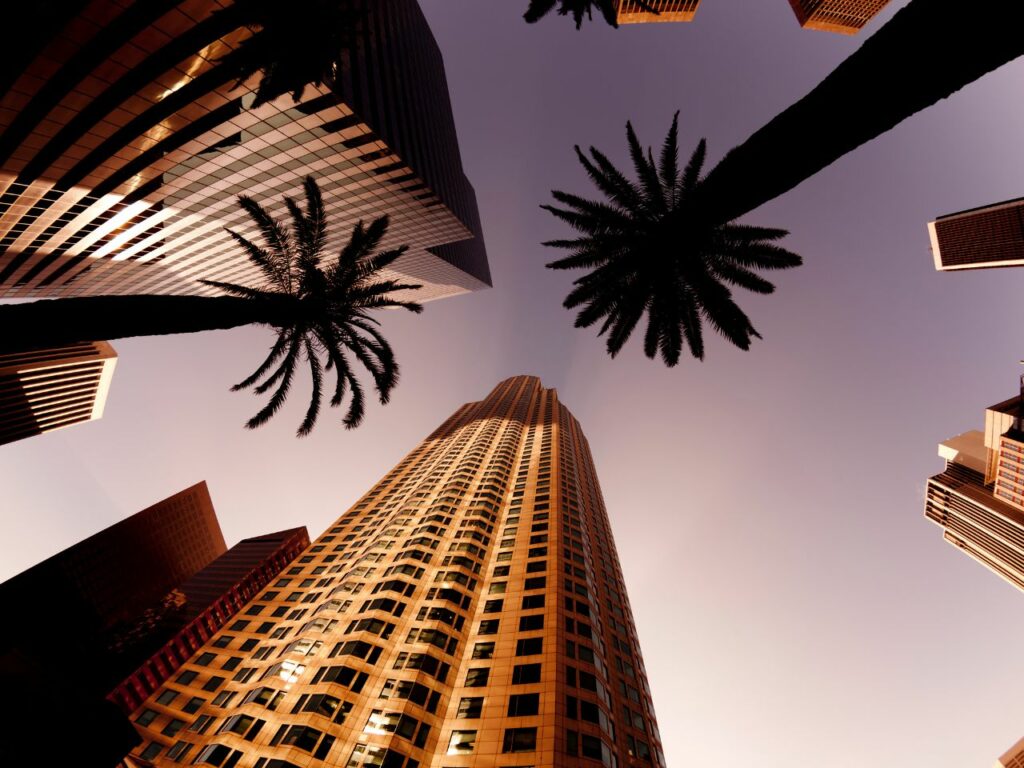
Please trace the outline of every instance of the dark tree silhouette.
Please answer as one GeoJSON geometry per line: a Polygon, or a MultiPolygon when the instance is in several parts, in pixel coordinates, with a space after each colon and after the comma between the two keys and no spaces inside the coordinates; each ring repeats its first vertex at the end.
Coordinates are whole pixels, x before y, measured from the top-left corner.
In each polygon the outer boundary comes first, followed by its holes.
{"type": "Polygon", "coordinates": [[[631,182],[602,153],[591,146],[589,158],[576,146],[577,155],[591,180],[609,198],[606,204],[555,190],[552,196],[565,207],[542,206],[580,232],[578,239],[548,241],[545,245],[571,250],[571,255],[547,264],[554,269],[587,268],[592,270],[578,280],[563,305],[571,309],[580,307],[575,326],[588,327],[603,319],[598,335],[608,334],[607,349],[612,358],[619,352],[644,314],[648,316],[643,352],[651,359],[659,352],[668,367],[678,363],[684,339],[693,357],[704,358],[702,319],[742,349],[748,349],[752,336],[760,337],[733,299],[727,283],[761,293],[772,293],[773,285],[756,274],[754,269],[779,269],[800,265],[799,257],[771,243],[785,235],[786,231],[711,221],[703,216],[699,204],[706,144],[702,140],[681,173],[678,167],[678,116],[677,112],[656,163],[650,150],[645,154],[629,122],[626,135],[638,182],[631,182]]]}
{"type": "Polygon", "coordinates": [[[288,93],[297,103],[307,85],[326,85],[333,89],[346,52],[355,44],[356,31],[366,14],[365,6],[351,0],[235,0],[233,4],[218,12],[254,33],[242,41],[236,49],[222,58],[218,63],[233,71],[239,85],[258,72],[262,74],[256,90],[255,107],[288,93]]]}
{"type": "Polygon", "coordinates": [[[312,176],[305,180],[306,210],[286,197],[292,221],[291,234],[252,199],[241,196],[238,201],[258,225],[266,244],[264,248],[229,230],[264,278],[264,286],[254,287],[204,280],[230,295],[218,297],[166,296],[107,296],[60,299],[0,306],[0,353],[57,346],[73,342],[225,329],[254,323],[276,327],[277,340],[261,366],[232,390],[252,387],[258,393],[273,392],[267,404],[245,425],[251,429],[263,425],[284,404],[302,357],[308,365],[313,385],[312,399],[297,435],[309,434],[322,406],[324,372],[333,370],[336,378],[330,406],[339,406],[349,391],[349,407],[343,423],[349,428],[358,426],[364,415],[365,397],[348,354],[369,371],[381,403],[387,403],[400,371],[391,348],[369,311],[386,307],[399,307],[419,313],[422,305],[392,297],[394,291],[418,289],[422,286],[378,279],[379,274],[405,252],[406,247],[376,252],[388,226],[388,216],[379,217],[366,228],[359,222],[338,258],[325,268],[321,268],[326,235],[326,215],[320,191],[312,176]]]}
{"type": "MultiPolygon", "coordinates": [[[[965,14],[962,3],[951,0],[912,0],[808,94],[766,124],[722,159],[679,203],[661,209],[650,156],[645,160],[630,130],[631,149],[639,183],[632,184],[594,149],[592,163],[576,148],[590,176],[610,203],[593,202],[554,191],[555,200],[570,206],[571,211],[544,206],[585,234],[583,238],[548,243],[574,249],[573,255],[548,265],[553,268],[592,268],[593,272],[576,281],[577,287],[564,302],[569,308],[587,304],[577,317],[577,326],[589,326],[599,317],[607,317],[600,333],[609,331],[608,348],[613,355],[627,339],[644,311],[650,316],[645,350],[651,358],[657,343],[667,364],[675,364],[664,351],[678,345],[674,337],[685,334],[688,342],[697,317],[678,314],[679,328],[668,330],[664,307],[684,307],[700,299],[697,286],[681,278],[665,284],[654,281],[656,271],[692,269],[725,226],[801,183],[857,147],[865,143],[1000,66],[1024,54],[1024,4],[980,0],[965,14]],[[659,251],[660,261],[648,256],[659,251]]],[[[733,322],[724,326],[701,305],[701,316],[743,349],[754,333],[745,316],[730,307],[733,322]]],[[[755,249],[763,249],[783,234],[781,230],[749,228],[755,249]]],[[[663,151],[659,185],[669,187],[663,173],[667,162],[663,151]]],[[[788,253],[789,263],[776,262],[775,267],[796,266],[795,255],[788,253]]],[[[694,156],[703,158],[703,140],[694,156]]],[[[744,267],[767,267],[751,260],[744,267]]],[[[701,358],[700,346],[690,352],[701,358]]]]}
{"type": "MultiPolygon", "coordinates": [[[[535,23],[545,16],[557,6],[559,15],[573,17],[577,29],[581,28],[584,18],[591,20],[596,9],[610,26],[618,28],[617,13],[619,0],[531,0],[528,9],[524,15],[524,19],[529,23],[535,23]]],[[[657,9],[644,0],[635,0],[641,9],[654,13],[658,13],[657,9]]]]}

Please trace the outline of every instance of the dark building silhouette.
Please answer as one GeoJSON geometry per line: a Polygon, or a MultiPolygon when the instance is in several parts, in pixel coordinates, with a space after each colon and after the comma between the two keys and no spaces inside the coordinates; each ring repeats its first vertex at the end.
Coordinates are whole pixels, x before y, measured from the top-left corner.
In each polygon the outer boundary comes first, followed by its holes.
{"type": "Polygon", "coordinates": [[[1015,199],[941,216],[928,224],[931,246],[936,269],[943,271],[1024,265],[1024,199],[1015,199]]]}

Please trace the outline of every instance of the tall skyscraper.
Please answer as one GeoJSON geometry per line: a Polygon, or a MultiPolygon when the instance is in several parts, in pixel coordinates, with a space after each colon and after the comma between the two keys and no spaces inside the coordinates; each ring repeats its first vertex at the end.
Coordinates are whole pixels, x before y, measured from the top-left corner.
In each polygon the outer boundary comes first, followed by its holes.
{"type": "Polygon", "coordinates": [[[944,538],[1018,588],[1024,591],[1024,432],[1021,428],[1022,397],[1015,397],[986,409],[985,432],[971,431],[940,444],[939,455],[946,459],[946,471],[929,479],[927,486],[925,516],[944,529],[944,538]]]}
{"type": "Polygon", "coordinates": [[[441,56],[416,0],[351,0],[367,14],[355,30],[355,46],[345,56],[337,90],[308,86],[299,105],[287,96],[253,109],[255,80],[237,89],[231,70],[220,61],[251,32],[228,13],[215,14],[225,1],[90,0],[70,4],[47,42],[24,46],[26,57],[43,45],[36,57],[7,67],[25,70],[0,93],[0,298],[142,293],[216,295],[219,291],[197,283],[201,278],[244,283],[258,283],[258,274],[224,228],[258,239],[258,229],[236,203],[239,193],[253,197],[277,217],[286,217],[284,195],[301,198],[301,179],[310,174],[319,180],[330,217],[326,252],[336,255],[357,221],[388,214],[392,223],[382,247],[411,246],[392,267],[393,276],[425,285],[415,296],[422,301],[478,289],[491,283],[474,193],[462,169],[441,56]]]}
{"type": "Polygon", "coordinates": [[[936,269],[943,271],[1024,265],[1024,197],[941,216],[928,224],[931,247],[936,269]]]}
{"type": "Polygon", "coordinates": [[[694,18],[701,0],[647,0],[646,5],[653,6],[659,13],[653,13],[647,10],[635,0],[619,0],[618,5],[617,21],[621,24],[638,23],[690,21],[694,18]]]}
{"type": "Polygon", "coordinates": [[[57,348],[10,354],[0,354],[0,445],[102,417],[117,357],[113,348],[105,342],[84,342],[57,348]]]}
{"type": "Polygon", "coordinates": [[[807,29],[835,32],[851,35],[855,34],[887,5],[890,0],[788,0],[801,26],[807,29]]]}
{"type": "Polygon", "coordinates": [[[994,764],[993,768],[1024,768],[1024,738],[1022,738],[994,764]]]}
{"type": "Polygon", "coordinates": [[[145,742],[133,752],[136,765],[183,763],[245,768],[281,768],[324,765],[400,768],[475,766],[665,766],[637,635],[589,447],[577,420],[537,378],[522,376],[503,381],[482,401],[463,405],[315,541],[280,578],[248,604],[227,627],[183,665],[182,672],[146,701],[133,717],[145,742]]]}

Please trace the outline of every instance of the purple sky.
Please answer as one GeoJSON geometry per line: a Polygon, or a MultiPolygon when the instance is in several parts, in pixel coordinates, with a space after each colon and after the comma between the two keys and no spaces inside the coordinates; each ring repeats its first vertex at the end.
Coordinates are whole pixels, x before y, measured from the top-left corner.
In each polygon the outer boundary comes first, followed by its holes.
{"type": "MultiPolygon", "coordinates": [[[[207,479],[227,540],[305,523],[316,536],[459,404],[482,398],[499,379],[516,373],[537,373],[579,417],[593,448],[629,589],[670,766],[876,768],[987,766],[1024,732],[1024,708],[1012,693],[1024,674],[1022,594],[947,544],[922,515],[924,480],[941,469],[936,442],[982,425],[983,409],[1015,392],[1024,304],[1018,299],[1022,270],[939,275],[932,266],[925,223],[936,215],[1024,194],[1022,63],[1011,64],[840,161],[748,220],[793,231],[785,245],[805,256],[805,267],[778,276],[775,296],[740,298],[764,339],[746,354],[715,338],[703,364],[685,360],[674,371],[644,359],[635,341],[613,362],[592,332],[576,331],[560,304],[573,276],[542,269],[554,255],[537,244],[566,230],[537,206],[555,188],[591,194],[571,146],[592,144],[625,163],[624,122],[631,118],[643,142],[659,145],[677,108],[686,152],[705,135],[712,161],[814,85],[864,39],[799,30],[785,0],[706,0],[693,23],[576,30],[563,18],[528,27],[519,21],[527,0],[421,0],[445,55],[466,170],[477,189],[496,288],[432,304],[421,318],[391,313],[384,321],[404,370],[391,406],[372,408],[363,427],[349,433],[325,419],[306,441],[291,437],[304,412],[304,387],[270,425],[255,433],[240,427],[260,401],[226,390],[261,361],[271,333],[256,329],[114,343],[121,357],[103,421],[1,447],[0,580],[197,480],[207,479]]],[[[895,2],[867,30],[877,29],[901,3],[895,2]]]]}

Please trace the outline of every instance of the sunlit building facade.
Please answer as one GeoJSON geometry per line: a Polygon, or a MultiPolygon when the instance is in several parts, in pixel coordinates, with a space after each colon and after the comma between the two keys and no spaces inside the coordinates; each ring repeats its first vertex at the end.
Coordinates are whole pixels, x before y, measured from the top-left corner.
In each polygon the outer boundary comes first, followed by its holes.
{"type": "Polygon", "coordinates": [[[23,352],[0,354],[0,445],[97,419],[102,417],[117,359],[115,350],[107,342],[82,342],[59,347],[23,352]]]}
{"type": "Polygon", "coordinates": [[[701,0],[647,0],[643,5],[636,0],[619,0],[617,10],[617,20],[619,24],[662,22],[687,22],[693,20],[701,0]],[[649,11],[645,6],[652,7],[656,12],[649,11]]]}
{"type": "Polygon", "coordinates": [[[134,765],[188,764],[246,768],[282,768],[326,765],[437,768],[556,766],[665,766],[638,640],[592,458],[581,427],[552,391],[534,377],[520,376],[502,382],[483,400],[462,406],[367,493],[182,667],[182,673],[149,698],[133,716],[144,742],[133,752],[134,765]]]}
{"type": "Polygon", "coordinates": [[[835,32],[852,35],[858,32],[888,4],[889,0],[788,0],[801,26],[806,29],[835,32]]]}
{"type": "Polygon", "coordinates": [[[1018,588],[1024,591],[1024,432],[1021,428],[1022,397],[1015,397],[986,409],[985,431],[971,431],[940,444],[939,453],[946,461],[945,472],[928,479],[925,512],[926,517],[941,526],[946,540],[1018,588]]]}
{"type": "Polygon", "coordinates": [[[1024,737],[1012,747],[995,762],[993,768],[1024,768],[1024,737]]]}
{"type": "Polygon", "coordinates": [[[259,241],[259,231],[237,204],[238,194],[249,195],[279,218],[287,218],[284,195],[301,198],[301,180],[313,174],[324,194],[330,220],[326,252],[336,256],[357,221],[388,214],[392,223],[382,247],[410,246],[389,275],[425,285],[416,298],[428,300],[486,287],[490,280],[474,192],[463,172],[441,56],[416,0],[353,3],[366,9],[335,90],[308,86],[299,104],[288,95],[254,109],[253,80],[237,88],[231,70],[221,62],[251,32],[229,14],[215,14],[228,0],[91,0],[55,6],[52,38],[28,49],[39,54],[17,64],[18,78],[0,78],[7,91],[0,92],[0,297],[54,297],[106,294],[217,294],[199,279],[257,284],[259,275],[224,228],[259,241]]]}
{"type": "Polygon", "coordinates": [[[936,269],[942,271],[1014,266],[1024,266],[1024,199],[1016,199],[941,216],[928,224],[932,252],[936,269]]]}

